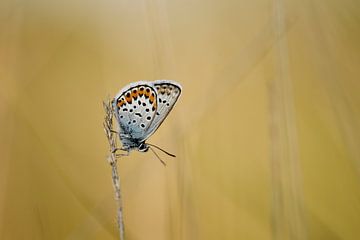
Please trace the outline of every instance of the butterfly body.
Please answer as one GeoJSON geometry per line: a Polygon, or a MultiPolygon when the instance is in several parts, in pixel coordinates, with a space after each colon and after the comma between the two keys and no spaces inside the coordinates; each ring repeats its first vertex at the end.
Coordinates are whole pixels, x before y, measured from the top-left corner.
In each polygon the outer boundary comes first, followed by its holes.
{"type": "Polygon", "coordinates": [[[122,143],[122,149],[126,151],[137,150],[143,152],[147,151],[149,147],[145,142],[156,130],[162,123],[173,107],[181,93],[181,85],[171,80],[157,80],[152,82],[142,81],[129,84],[119,91],[113,101],[113,106],[115,114],[119,127],[119,137],[122,143]]]}

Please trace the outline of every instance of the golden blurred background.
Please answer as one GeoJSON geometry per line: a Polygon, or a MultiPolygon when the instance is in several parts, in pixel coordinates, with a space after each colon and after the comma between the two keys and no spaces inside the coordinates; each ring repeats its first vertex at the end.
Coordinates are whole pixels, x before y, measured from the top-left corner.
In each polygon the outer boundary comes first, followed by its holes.
{"type": "Polygon", "coordinates": [[[164,167],[151,152],[143,153],[133,152],[130,157],[121,159],[118,165],[121,177],[127,240],[210,240],[215,239],[238,240],[321,240],[360,239],[360,18],[360,2],[355,0],[325,1],[255,0],[251,1],[229,0],[221,1],[159,0],[137,1],[111,0],[97,1],[75,0],[52,1],[44,0],[1,0],[0,5],[0,234],[0,240],[61,239],[117,239],[116,212],[110,167],[107,162],[108,147],[102,124],[104,114],[101,101],[113,96],[125,85],[138,80],[173,79],[183,84],[183,94],[167,119],[149,141],[177,155],[176,159],[161,155],[168,165],[164,167]]]}

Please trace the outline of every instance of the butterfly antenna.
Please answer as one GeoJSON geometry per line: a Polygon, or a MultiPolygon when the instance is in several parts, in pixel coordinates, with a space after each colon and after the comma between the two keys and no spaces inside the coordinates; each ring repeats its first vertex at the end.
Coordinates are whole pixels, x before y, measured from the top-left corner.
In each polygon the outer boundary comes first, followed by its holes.
{"type": "Polygon", "coordinates": [[[154,147],[160,150],[168,155],[172,157],[177,157],[175,155],[168,152],[155,145],[148,143],[146,144],[153,147],[154,147]]]}
{"type": "Polygon", "coordinates": [[[150,146],[150,149],[160,161],[165,167],[166,165],[166,164],[158,155],[150,146]]]}

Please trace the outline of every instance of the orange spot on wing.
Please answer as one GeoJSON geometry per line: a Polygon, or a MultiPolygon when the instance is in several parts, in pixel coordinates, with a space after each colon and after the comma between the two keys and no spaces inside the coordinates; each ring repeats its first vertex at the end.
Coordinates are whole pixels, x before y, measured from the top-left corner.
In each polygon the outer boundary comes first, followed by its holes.
{"type": "Polygon", "coordinates": [[[136,99],[138,95],[138,92],[135,88],[132,92],[131,97],[136,99]]]}
{"type": "Polygon", "coordinates": [[[151,104],[152,103],[153,103],[155,98],[155,94],[153,93],[152,93],[149,98],[151,104]]]}
{"type": "Polygon", "coordinates": [[[145,91],[145,95],[147,99],[150,95],[150,91],[151,93],[150,89],[146,89],[145,91]]]}
{"type": "Polygon", "coordinates": [[[144,93],[144,88],[142,87],[140,87],[139,92],[138,92],[140,97],[142,97],[144,93]]]}
{"type": "Polygon", "coordinates": [[[171,92],[169,88],[166,88],[166,91],[167,95],[170,95],[171,92]]]}
{"type": "Polygon", "coordinates": [[[130,92],[128,92],[125,94],[125,98],[128,103],[131,103],[132,101],[132,97],[130,92]]]}
{"type": "Polygon", "coordinates": [[[120,100],[119,102],[118,100],[117,106],[120,107],[124,104],[124,101],[120,100]]]}
{"type": "Polygon", "coordinates": [[[167,89],[166,85],[162,85],[160,91],[161,94],[164,94],[167,89]]]}

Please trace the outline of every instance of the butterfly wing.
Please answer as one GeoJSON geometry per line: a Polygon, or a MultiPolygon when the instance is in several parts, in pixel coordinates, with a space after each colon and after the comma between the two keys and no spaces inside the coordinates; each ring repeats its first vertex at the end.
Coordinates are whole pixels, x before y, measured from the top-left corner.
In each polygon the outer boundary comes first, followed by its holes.
{"type": "Polygon", "coordinates": [[[152,85],[146,82],[136,82],[124,87],[115,98],[113,105],[115,111],[115,115],[119,124],[120,130],[120,139],[125,147],[137,147],[139,143],[145,139],[146,133],[150,127],[155,117],[157,106],[157,94],[152,85]]]}
{"type": "Polygon", "coordinates": [[[150,126],[147,129],[143,140],[145,140],[154,133],[161,124],[165,119],[171,110],[174,106],[181,93],[182,88],[181,88],[180,84],[170,80],[158,80],[153,82],[152,83],[152,87],[156,90],[157,96],[157,105],[156,112],[150,126]]]}

